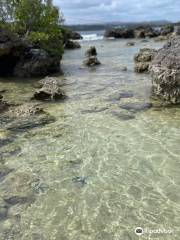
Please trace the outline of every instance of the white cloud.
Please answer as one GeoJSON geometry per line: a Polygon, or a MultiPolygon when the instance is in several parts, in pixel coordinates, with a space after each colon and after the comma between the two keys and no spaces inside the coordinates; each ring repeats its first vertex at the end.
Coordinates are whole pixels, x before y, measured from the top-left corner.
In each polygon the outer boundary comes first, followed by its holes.
{"type": "Polygon", "coordinates": [[[54,0],[54,3],[59,6],[64,14],[67,23],[90,23],[101,22],[124,21],[133,21],[156,20],[160,20],[164,19],[174,21],[178,21],[180,17],[180,0],[143,0],[145,1],[139,0],[131,0],[127,1],[123,0],[54,0]]]}

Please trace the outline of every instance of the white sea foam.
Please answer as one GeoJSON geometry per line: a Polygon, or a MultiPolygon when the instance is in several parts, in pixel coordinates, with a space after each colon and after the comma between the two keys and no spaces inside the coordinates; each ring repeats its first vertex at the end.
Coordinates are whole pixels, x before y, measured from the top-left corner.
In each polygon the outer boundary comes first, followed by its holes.
{"type": "Polygon", "coordinates": [[[83,36],[82,34],[83,40],[84,41],[91,41],[102,40],[103,39],[103,35],[93,34],[84,34],[83,36]]]}

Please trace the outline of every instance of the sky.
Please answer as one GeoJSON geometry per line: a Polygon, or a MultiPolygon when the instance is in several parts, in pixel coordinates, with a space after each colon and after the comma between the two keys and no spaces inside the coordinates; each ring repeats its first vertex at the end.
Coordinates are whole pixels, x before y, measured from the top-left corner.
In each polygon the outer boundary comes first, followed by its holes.
{"type": "Polygon", "coordinates": [[[123,22],[136,21],[163,20],[177,21],[180,20],[180,0],[54,0],[54,4],[60,8],[65,18],[67,24],[84,24],[110,22],[114,22],[118,21],[123,22]]]}

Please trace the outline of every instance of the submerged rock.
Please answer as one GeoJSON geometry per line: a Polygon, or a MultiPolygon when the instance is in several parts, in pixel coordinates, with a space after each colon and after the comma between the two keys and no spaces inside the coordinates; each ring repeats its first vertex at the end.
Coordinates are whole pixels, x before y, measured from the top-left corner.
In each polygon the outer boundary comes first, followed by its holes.
{"type": "Polygon", "coordinates": [[[4,165],[2,164],[0,164],[0,181],[7,175],[13,170],[11,169],[10,169],[4,165]]]}
{"type": "Polygon", "coordinates": [[[117,110],[113,110],[112,112],[111,110],[111,114],[117,118],[121,120],[126,121],[130,120],[135,119],[135,115],[134,115],[130,113],[125,113],[121,111],[117,110]]]}
{"type": "Polygon", "coordinates": [[[82,114],[93,113],[97,113],[106,111],[108,108],[109,107],[96,107],[98,106],[91,108],[90,109],[82,110],[81,112],[82,114]]]}
{"type": "Polygon", "coordinates": [[[41,108],[33,104],[28,104],[28,103],[20,106],[11,108],[10,110],[3,115],[6,129],[13,130],[23,130],[40,126],[50,123],[55,121],[55,119],[47,113],[41,108]]]}
{"type": "Polygon", "coordinates": [[[87,50],[85,54],[86,58],[83,63],[87,66],[90,67],[96,66],[101,64],[97,57],[97,51],[95,47],[93,46],[91,47],[87,50]]]}
{"type": "Polygon", "coordinates": [[[3,101],[3,97],[4,96],[0,95],[0,113],[4,112],[4,111],[8,110],[8,109],[10,105],[5,101],[3,101]]]}
{"type": "Polygon", "coordinates": [[[8,209],[7,203],[5,203],[5,202],[0,196],[0,221],[5,219],[7,217],[8,209]]]}
{"type": "Polygon", "coordinates": [[[131,111],[132,112],[137,112],[147,110],[151,108],[152,106],[152,104],[150,103],[143,103],[129,102],[131,103],[126,103],[118,105],[120,106],[120,108],[131,111]]]}
{"type": "Polygon", "coordinates": [[[3,181],[1,186],[0,189],[2,193],[2,196],[5,202],[11,205],[22,204],[29,204],[33,202],[35,198],[35,193],[33,188],[33,184],[38,181],[39,181],[37,177],[30,172],[15,172],[17,173],[12,173],[8,175],[4,181],[3,181]]]}
{"type": "Polygon", "coordinates": [[[65,94],[61,89],[58,82],[58,79],[53,77],[47,77],[40,82],[43,84],[42,88],[38,90],[34,93],[33,99],[45,101],[43,100],[62,100],[66,98],[65,94]]]}
{"type": "Polygon", "coordinates": [[[175,104],[180,103],[180,38],[178,37],[172,40],[166,44],[163,48],[159,50],[155,57],[150,66],[150,70],[152,77],[153,91],[154,95],[155,95],[171,103],[175,104]]]}
{"type": "Polygon", "coordinates": [[[120,92],[119,94],[119,92],[112,94],[114,95],[109,96],[108,101],[116,102],[121,100],[123,98],[132,98],[134,96],[132,92],[130,91],[126,91],[128,92],[120,92]]]}
{"type": "Polygon", "coordinates": [[[144,48],[142,50],[141,48],[139,53],[135,55],[134,59],[135,63],[135,72],[141,73],[143,72],[147,72],[149,68],[149,66],[154,57],[157,52],[158,51],[154,49],[144,48]]]}
{"type": "Polygon", "coordinates": [[[124,65],[120,66],[120,70],[123,71],[127,71],[128,70],[127,66],[122,66],[124,65]]]}

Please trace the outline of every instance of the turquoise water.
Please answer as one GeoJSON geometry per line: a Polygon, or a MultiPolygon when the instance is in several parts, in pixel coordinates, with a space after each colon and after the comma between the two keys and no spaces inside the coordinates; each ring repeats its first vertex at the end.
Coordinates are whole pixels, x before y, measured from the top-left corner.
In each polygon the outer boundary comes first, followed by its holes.
{"type": "MultiPolygon", "coordinates": [[[[115,240],[156,239],[179,240],[180,212],[180,111],[179,107],[168,108],[162,107],[143,108],[144,104],[151,104],[151,77],[147,74],[135,74],[133,70],[133,56],[141,47],[161,47],[162,43],[136,41],[136,46],[127,48],[125,40],[103,40],[99,41],[83,42],[81,50],[67,51],[61,64],[65,75],[57,77],[63,82],[63,89],[68,97],[64,102],[48,103],[41,104],[46,111],[56,118],[56,122],[21,133],[17,133],[14,140],[0,149],[5,166],[15,169],[11,174],[27,172],[40,179],[42,186],[36,194],[33,203],[27,205],[17,204],[10,208],[6,219],[1,221],[0,234],[0,239],[27,240],[35,239],[52,240],[115,240]],[[99,68],[90,69],[84,68],[82,64],[85,50],[91,45],[95,45],[99,54],[98,57],[102,64],[99,68]],[[147,233],[139,237],[134,233],[135,227],[141,227],[147,231],[160,229],[171,230],[172,233],[151,234],[147,233]],[[128,71],[120,71],[123,65],[127,66],[128,71]],[[128,108],[135,103],[141,108],[128,108]]],[[[0,88],[10,89],[4,94],[6,99],[17,103],[28,102],[35,89],[35,81],[29,80],[25,82],[17,81],[13,83],[9,81],[0,81],[0,88]]]]}

